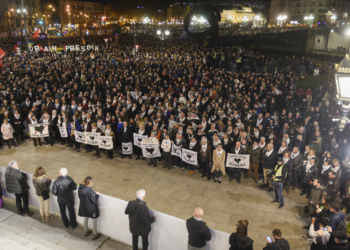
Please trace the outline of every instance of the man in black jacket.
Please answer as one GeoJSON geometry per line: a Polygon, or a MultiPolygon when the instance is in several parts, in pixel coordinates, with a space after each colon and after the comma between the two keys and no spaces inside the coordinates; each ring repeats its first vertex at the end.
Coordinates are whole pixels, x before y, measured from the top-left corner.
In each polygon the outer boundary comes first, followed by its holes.
{"type": "Polygon", "coordinates": [[[288,241],[283,238],[282,239],[282,234],[280,230],[278,229],[274,229],[272,232],[273,236],[275,240],[275,242],[268,242],[266,246],[263,250],[277,249],[280,250],[290,250],[290,246],[288,241]]]}
{"type": "Polygon", "coordinates": [[[271,143],[267,145],[265,153],[261,156],[263,171],[264,177],[264,181],[265,187],[269,187],[269,191],[273,190],[272,189],[270,184],[269,186],[269,180],[267,177],[267,175],[275,166],[276,152],[274,152],[273,145],[271,143]]]}
{"type": "Polygon", "coordinates": [[[196,208],[194,214],[194,216],[188,219],[187,218],[186,225],[189,235],[188,246],[188,250],[202,250],[206,249],[206,242],[211,240],[211,232],[210,232],[208,227],[205,222],[203,222],[202,218],[204,213],[202,209],[200,208],[196,208]]]}
{"type": "Polygon", "coordinates": [[[129,215],[129,228],[132,235],[133,245],[133,250],[138,250],[138,240],[141,235],[142,239],[143,250],[147,250],[149,245],[148,240],[148,236],[151,230],[151,224],[156,221],[157,218],[155,216],[153,217],[150,216],[146,202],[143,201],[146,193],[144,189],[141,189],[136,192],[137,199],[129,202],[125,210],[125,214],[129,215]]]}
{"type": "Polygon", "coordinates": [[[27,183],[27,177],[25,173],[21,172],[16,161],[11,161],[5,173],[5,178],[6,188],[7,192],[15,194],[16,198],[16,205],[19,213],[23,216],[30,216],[34,214],[33,212],[29,212],[29,206],[28,208],[29,198],[28,191],[29,187],[27,183]],[[23,202],[23,208],[22,205],[22,200],[23,202]]]}
{"type": "Polygon", "coordinates": [[[76,217],[74,209],[74,196],[73,191],[77,189],[77,185],[71,177],[67,176],[68,170],[65,168],[61,168],[59,172],[59,177],[57,178],[53,184],[52,189],[52,194],[56,196],[57,196],[57,201],[59,206],[62,219],[64,225],[67,229],[68,228],[70,224],[72,228],[75,228],[77,225],[76,217]],[[68,219],[66,215],[66,207],[68,208],[70,221],[68,221],[68,219]]]}
{"type": "Polygon", "coordinates": [[[318,250],[348,250],[349,248],[349,243],[348,241],[346,232],[342,231],[337,231],[333,232],[331,236],[333,236],[335,244],[330,245],[328,246],[323,244],[322,232],[320,229],[318,232],[317,241],[317,245],[316,245],[318,250]]]}

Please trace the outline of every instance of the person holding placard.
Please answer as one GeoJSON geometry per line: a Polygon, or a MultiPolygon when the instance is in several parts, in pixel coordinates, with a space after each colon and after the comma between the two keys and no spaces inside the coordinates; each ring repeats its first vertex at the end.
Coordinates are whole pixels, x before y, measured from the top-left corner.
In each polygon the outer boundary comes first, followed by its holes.
{"type": "MultiPolygon", "coordinates": [[[[105,136],[109,136],[112,137],[112,141],[114,141],[115,137],[114,133],[111,128],[111,124],[107,124],[106,127],[105,133],[104,131],[105,136]]],[[[109,149],[111,150],[107,150],[108,155],[107,158],[108,159],[113,159],[113,149],[109,149]]]]}
{"type": "MultiPolygon", "coordinates": [[[[213,173],[216,168],[219,168],[222,173],[222,175],[225,175],[225,166],[226,152],[223,150],[221,142],[220,144],[218,144],[216,149],[214,150],[213,155],[213,163],[211,173],[213,173]]],[[[214,182],[218,182],[220,185],[222,178],[223,177],[215,177],[215,178],[214,182]]]]}
{"type": "MultiPolygon", "coordinates": [[[[237,183],[238,182],[240,185],[241,181],[241,168],[232,168],[230,174],[230,181],[234,180],[236,176],[237,183]],[[236,175],[236,170],[237,172],[237,178],[236,175]]],[[[230,153],[233,154],[239,155],[240,154],[245,154],[245,150],[241,147],[241,142],[239,141],[237,141],[235,147],[231,148],[231,149],[230,153]]]]}
{"type": "MultiPolygon", "coordinates": [[[[81,125],[82,131],[83,132],[91,132],[91,125],[85,120],[82,121],[82,127],[81,125]]],[[[86,144],[85,147],[86,152],[90,152],[92,151],[91,146],[92,145],[86,144]]]]}
{"type": "Polygon", "coordinates": [[[211,176],[211,168],[210,170],[212,159],[212,152],[211,145],[208,141],[206,136],[202,136],[201,141],[201,146],[199,150],[199,159],[200,167],[202,170],[202,174],[201,178],[207,176],[207,180],[210,180],[211,176]]]}
{"type": "MultiPolygon", "coordinates": [[[[199,148],[199,144],[197,143],[197,139],[194,137],[193,136],[191,141],[190,141],[188,149],[195,152],[196,153],[196,157],[198,157],[199,148]]],[[[189,170],[188,174],[193,175],[194,173],[195,167],[197,166],[190,164],[189,163],[190,172],[189,170]]]]}
{"type": "Polygon", "coordinates": [[[168,134],[166,134],[165,137],[162,142],[161,147],[163,149],[164,161],[164,167],[162,168],[166,168],[171,169],[171,144],[172,146],[170,139],[170,135],[168,134]]]}
{"type": "MultiPolygon", "coordinates": [[[[36,125],[38,122],[35,115],[32,115],[30,119],[28,119],[29,123],[28,124],[32,125],[36,125]]],[[[34,146],[35,148],[37,145],[37,141],[38,141],[40,146],[42,146],[41,139],[42,138],[30,138],[33,140],[34,146]]]]}
{"type": "MultiPolygon", "coordinates": [[[[176,146],[180,146],[180,148],[186,148],[186,142],[184,138],[183,139],[181,133],[177,133],[176,136],[176,138],[174,142],[173,142],[176,146]]],[[[184,167],[183,162],[181,158],[182,157],[175,156],[175,163],[174,168],[176,168],[178,167],[176,166],[181,164],[181,168],[183,172],[185,170],[184,167]]]]}
{"type": "MultiPolygon", "coordinates": [[[[150,135],[150,137],[144,141],[141,142],[141,144],[144,143],[157,143],[159,147],[159,142],[157,138],[156,137],[156,133],[154,132],[153,131],[150,135]]],[[[150,163],[147,165],[152,165],[152,163],[155,168],[157,165],[157,159],[156,157],[154,158],[150,158],[150,163]]]]}
{"type": "MultiPolygon", "coordinates": [[[[123,125],[120,130],[120,139],[121,143],[132,143],[132,131],[130,127],[128,126],[128,122],[124,121],[123,124],[123,125]]],[[[122,159],[126,156],[127,156],[131,159],[132,159],[131,155],[126,155],[122,154],[122,159]]]]}
{"type": "MultiPolygon", "coordinates": [[[[102,133],[101,129],[98,128],[96,123],[92,123],[91,128],[92,126],[91,131],[91,132],[96,133],[100,133],[100,134],[102,133]]],[[[101,157],[100,153],[100,149],[98,145],[96,146],[94,146],[96,151],[97,152],[93,155],[96,156],[98,157],[96,158],[100,158],[101,157]]]]}
{"type": "MultiPolygon", "coordinates": [[[[144,124],[140,124],[140,126],[137,132],[138,135],[146,135],[146,132],[144,124]]],[[[136,145],[135,149],[136,147],[137,158],[134,160],[139,160],[141,155],[142,155],[142,149],[141,147],[137,147],[136,145]]],[[[145,157],[143,157],[143,160],[145,160],[145,157]]]]}
{"type": "MultiPolygon", "coordinates": [[[[78,153],[80,150],[80,143],[75,140],[74,132],[77,131],[81,131],[81,127],[78,121],[76,121],[73,119],[71,119],[69,124],[68,127],[68,133],[71,138],[71,141],[75,143],[75,149],[78,153]]],[[[72,147],[72,145],[68,146],[71,147],[72,147]]]]}

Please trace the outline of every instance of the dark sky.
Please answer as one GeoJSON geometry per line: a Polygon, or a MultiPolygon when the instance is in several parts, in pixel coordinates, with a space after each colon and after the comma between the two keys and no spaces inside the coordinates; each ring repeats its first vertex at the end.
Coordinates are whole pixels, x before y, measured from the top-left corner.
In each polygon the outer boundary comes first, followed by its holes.
{"type": "Polygon", "coordinates": [[[154,11],[158,9],[162,9],[163,10],[172,2],[174,2],[174,0],[146,0],[148,1],[142,0],[111,0],[111,4],[113,8],[116,12],[120,14],[129,12],[137,9],[137,6],[142,6],[146,9],[143,10],[149,10],[154,11]]]}

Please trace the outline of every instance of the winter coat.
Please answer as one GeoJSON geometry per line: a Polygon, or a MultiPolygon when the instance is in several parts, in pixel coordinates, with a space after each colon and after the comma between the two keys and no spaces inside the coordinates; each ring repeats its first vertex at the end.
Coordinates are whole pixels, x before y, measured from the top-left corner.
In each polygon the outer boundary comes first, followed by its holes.
{"type": "Polygon", "coordinates": [[[72,178],[68,176],[59,176],[54,182],[52,188],[52,194],[56,196],[57,196],[57,202],[63,204],[69,203],[74,201],[74,196],[73,191],[77,189],[77,185],[76,184],[72,178]]]}
{"type": "Polygon", "coordinates": [[[129,228],[132,235],[144,236],[148,235],[151,230],[151,224],[155,221],[154,217],[150,216],[148,208],[145,202],[139,199],[135,199],[137,200],[131,201],[129,202],[126,208],[125,213],[125,214],[129,215],[129,228]]]}
{"type": "Polygon", "coordinates": [[[287,240],[286,240],[282,238],[283,239],[275,239],[275,242],[269,243],[268,242],[265,248],[262,249],[265,250],[290,250],[290,246],[287,240]]]}
{"type": "Polygon", "coordinates": [[[287,176],[287,180],[292,181],[293,175],[292,176],[293,164],[293,160],[290,158],[285,164],[285,165],[287,168],[287,172],[288,172],[287,176]]]}
{"type": "Polygon", "coordinates": [[[253,163],[258,163],[259,165],[260,161],[261,149],[259,146],[254,150],[253,151],[253,146],[252,146],[248,149],[248,153],[250,156],[250,162],[253,163]]]}
{"type": "Polygon", "coordinates": [[[85,186],[81,184],[78,189],[78,195],[80,200],[79,209],[78,215],[82,217],[94,218],[98,218],[99,216],[98,201],[99,195],[95,193],[91,187],[85,186]]]}
{"type": "Polygon", "coordinates": [[[261,159],[262,159],[262,167],[266,169],[273,169],[275,166],[276,157],[277,153],[276,154],[275,150],[269,155],[271,156],[266,156],[266,154],[267,150],[264,154],[263,152],[261,159]]]}
{"type": "Polygon", "coordinates": [[[126,131],[124,133],[124,128],[123,126],[120,130],[120,141],[125,143],[132,142],[132,137],[133,135],[130,127],[128,127],[130,126],[126,127],[126,131]]]}
{"type": "Polygon", "coordinates": [[[317,166],[315,165],[313,165],[306,173],[306,165],[304,165],[301,170],[302,182],[302,183],[309,184],[310,180],[312,183],[316,177],[317,178],[319,175],[319,170],[317,166]]]}
{"type": "Polygon", "coordinates": [[[213,157],[212,171],[211,169],[212,174],[213,172],[216,168],[216,164],[219,164],[220,166],[220,170],[221,170],[223,175],[225,175],[225,166],[226,152],[222,149],[223,153],[222,151],[220,158],[217,154],[217,150],[216,148],[213,152],[212,159],[213,157]]]}
{"type": "Polygon", "coordinates": [[[201,220],[197,220],[193,217],[192,217],[188,219],[187,218],[186,225],[189,235],[188,238],[189,238],[188,243],[191,246],[195,248],[202,248],[206,246],[206,241],[210,241],[211,239],[211,234],[209,229],[205,222],[201,220]]]}
{"type": "Polygon", "coordinates": [[[303,165],[303,156],[300,152],[297,156],[292,159],[293,163],[293,168],[294,168],[300,171],[303,165]]]}
{"type": "Polygon", "coordinates": [[[253,250],[253,240],[246,236],[242,236],[240,235],[236,232],[237,233],[233,233],[230,235],[229,242],[231,246],[229,250],[253,250]]]}
{"type": "Polygon", "coordinates": [[[6,188],[7,192],[15,194],[19,194],[27,192],[29,188],[29,186],[27,183],[27,177],[25,173],[21,172],[21,170],[12,168],[13,167],[8,167],[5,172],[5,180],[6,188]]]}
{"type": "Polygon", "coordinates": [[[1,126],[1,133],[3,134],[3,138],[4,140],[8,140],[13,138],[13,128],[11,124],[9,123],[6,125],[4,122],[1,126]]]}
{"type": "Polygon", "coordinates": [[[48,179],[45,175],[41,175],[43,176],[34,177],[33,175],[33,184],[36,190],[36,195],[38,196],[42,196],[42,191],[46,191],[50,192],[50,186],[52,181],[48,179]]]}
{"type": "Polygon", "coordinates": [[[322,195],[323,191],[322,188],[319,188],[313,187],[310,193],[308,203],[309,210],[309,214],[312,215],[316,212],[316,205],[320,205],[322,202],[322,195]],[[312,205],[311,203],[312,200],[312,205]]]}

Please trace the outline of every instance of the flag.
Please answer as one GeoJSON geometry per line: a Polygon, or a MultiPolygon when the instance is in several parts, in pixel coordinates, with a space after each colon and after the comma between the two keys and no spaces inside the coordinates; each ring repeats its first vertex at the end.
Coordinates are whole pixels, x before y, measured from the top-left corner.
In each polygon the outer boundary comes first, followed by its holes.
{"type": "Polygon", "coordinates": [[[33,35],[33,38],[38,39],[39,39],[39,29],[37,29],[33,35]]]}
{"type": "Polygon", "coordinates": [[[34,42],[32,42],[28,41],[28,46],[30,47],[34,45],[34,42]]]}
{"type": "Polygon", "coordinates": [[[0,48],[0,59],[2,59],[6,54],[7,53],[0,48]]]}
{"type": "Polygon", "coordinates": [[[14,47],[15,52],[20,45],[19,44],[15,44],[14,47]]]}

